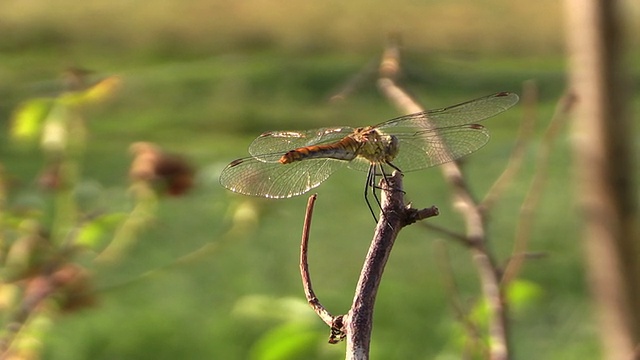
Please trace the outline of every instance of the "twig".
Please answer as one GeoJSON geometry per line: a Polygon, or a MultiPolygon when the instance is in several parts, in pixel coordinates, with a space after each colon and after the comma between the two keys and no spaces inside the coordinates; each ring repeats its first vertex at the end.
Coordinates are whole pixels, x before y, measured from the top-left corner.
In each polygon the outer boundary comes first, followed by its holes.
{"type": "Polygon", "coordinates": [[[321,319],[331,327],[330,343],[335,343],[346,337],[347,341],[347,352],[346,359],[355,360],[368,359],[375,299],[386,263],[396,238],[401,228],[412,223],[429,217],[438,215],[438,209],[434,207],[418,210],[404,205],[404,193],[402,189],[402,174],[396,171],[392,175],[380,184],[382,194],[381,215],[376,227],[375,233],[363,266],[350,310],[346,315],[332,316],[321,304],[313,291],[308,269],[307,254],[310,226],[315,196],[310,197],[307,207],[301,245],[300,267],[303,284],[308,302],[321,319]]]}
{"type": "Polygon", "coordinates": [[[95,264],[106,265],[113,264],[121,260],[121,258],[137,240],[136,236],[140,230],[149,224],[153,219],[153,215],[156,209],[157,203],[157,198],[154,192],[148,184],[142,181],[138,181],[132,185],[131,190],[134,194],[136,203],[133,209],[124,222],[120,227],[107,247],[102,250],[94,259],[95,264]]]}
{"type": "Polygon", "coordinates": [[[575,96],[570,93],[565,93],[558,103],[552,118],[545,132],[536,161],[536,171],[528,192],[521,206],[512,255],[506,266],[502,280],[503,287],[516,278],[526,257],[517,255],[526,253],[532,230],[535,212],[548,176],[549,160],[555,140],[561,127],[565,123],[566,117],[575,101],[575,96]]]}
{"type": "MultiPolygon", "coordinates": [[[[460,296],[451,265],[450,258],[447,250],[442,241],[434,242],[435,248],[438,252],[436,256],[436,262],[439,268],[442,279],[450,299],[451,305],[457,318],[462,324],[467,334],[467,338],[471,340],[471,350],[466,347],[467,351],[476,349],[480,346],[480,351],[485,354],[489,351],[482,341],[482,337],[478,328],[474,322],[469,319],[468,312],[461,303],[460,296]]],[[[462,358],[473,358],[468,354],[462,358]]]]}
{"type": "Polygon", "coordinates": [[[364,66],[364,67],[353,76],[347,80],[344,84],[329,97],[329,101],[333,103],[343,101],[358,89],[362,84],[366,80],[371,76],[375,76],[378,59],[373,59],[364,66]]]}
{"type": "Polygon", "coordinates": [[[445,235],[451,239],[458,241],[464,246],[471,246],[467,237],[463,234],[459,233],[438,225],[429,223],[421,223],[421,226],[433,231],[438,232],[445,235]]]}
{"type": "Polygon", "coordinates": [[[396,238],[401,228],[414,221],[437,215],[439,211],[434,207],[419,211],[404,205],[404,193],[402,189],[402,175],[396,170],[391,177],[381,182],[382,194],[382,208],[381,215],[376,228],[373,240],[368,251],[357,286],[351,309],[344,318],[345,332],[347,336],[347,359],[368,359],[371,332],[374,306],[377,292],[386,263],[396,238]]]}
{"type": "MultiPolygon", "coordinates": [[[[469,191],[459,166],[454,162],[444,164],[440,167],[446,180],[453,189],[453,201],[466,223],[466,234],[475,264],[478,271],[484,297],[488,305],[490,359],[495,360],[504,360],[509,359],[509,353],[506,308],[500,283],[500,273],[496,264],[486,246],[485,227],[483,215],[478,205],[469,191]]],[[[399,56],[399,49],[396,43],[390,43],[384,54],[380,69],[380,78],[378,84],[381,91],[404,113],[415,113],[425,110],[401,88],[395,82],[395,78],[400,67],[399,56]]]]}
{"type": "MultiPolygon", "coordinates": [[[[307,205],[304,222],[300,254],[300,270],[304,289],[307,300],[309,304],[323,321],[333,329],[334,327],[335,317],[330,314],[322,305],[315,294],[312,287],[308,266],[308,242],[312,217],[314,204],[318,194],[315,194],[310,196],[307,205]]],[[[335,343],[333,332],[329,343],[335,343]]]]}
{"type": "Polygon", "coordinates": [[[525,82],[523,86],[522,103],[524,113],[515,143],[515,145],[505,169],[492,186],[485,196],[481,204],[482,209],[486,212],[491,209],[501,196],[506,188],[511,182],[521,167],[525,152],[527,146],[531,140],[534,132],[534,127],[536,120],[536,114],[535,112],[537,105],[538,92],[536,83],[531,80],[525,82]]]}
{"type": "Polygon", "coordinates": [[[28,322],[37,312],[41,304],[53,294],[57,289],[56,285],[51,278],[52,269],[46,269],[43,273],[30,279],[27,279],[27,288],[24,296],[15,313],[8,319],[6,327],[0,339],[0,360],[11,359],[13,355],[12,348],[21,331],[26,327],[28,322]]]}

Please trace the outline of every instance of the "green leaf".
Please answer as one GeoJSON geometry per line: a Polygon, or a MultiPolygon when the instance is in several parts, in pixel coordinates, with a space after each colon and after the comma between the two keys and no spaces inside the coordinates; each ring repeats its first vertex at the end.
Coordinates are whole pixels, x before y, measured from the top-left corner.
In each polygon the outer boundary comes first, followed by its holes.
{"type": "MultiPolygon", "coordinates": [[[[530,281],[519,279],[511,282],[506,290],[506,300],[509,305],[510,311],[515,312],[523,311],[541,298],[543,294],[543,289],[538,285],[530,281]]],[[[470,314],[472,320],[481,327],[487,326],[489,309],[484,298],[474,305],[470,314]]]]}
{"type": "Polygon", "coordinates": [[[55,101],[54,99],[48,98],[35,98],[22,103],[14,112],[11,121],[11,129],[10,133],[12,139],[18,142],[28,142],[38,138],[39,134],[41,133],[43,124],[51,109],[55,101]]]}
{"type": "Polygon", "coordinates": [[[323,335],[313,329],[311,325],[303,323],[287,323],[273,329],[265,334],[252,348],[250,358],[254,360],[281,360],[294,359],[313,358],[317,350],[317,344],[319,344],[323,335]]]}
{"type": "Polygon", "coordinates": [[[255,295],[249,295],[239,299],[236,303],[233,310],[236,315],[244,318],[258,320],[270,320],[293,321],[297,322],[304,321],[313,322],[315,315],[307,303],[303,300],[299,298],[289,297],[282,297],[278,298],[265,295],[253,294],[255,295]]]}
{"type": "Polygon", "coordinates": [[[68,92],[60,96],[60,100],[63,104],[73,106],[79,106],[103,103],[111,98],[118,92],[122,85],[122,79],[118,76],[111,76],[101,80],[85,90],[79,91],[68,92]]]}
{"type": "Polygon", "coordinates": [[[120,225],[127,215],[126,213],[112,213],[97,217],[85,223],[79,230],[76,240],[76,245],[83,246],[95,249],[97,247],[107,238],[112,235],[115,229],[120,225]]]}
{"type": "Polygon", "coordinates": [[[533,304],[541,298],[544,292],[543,288],[537,284],[526,280],[519,279],[511,282],[507,292],[507,300],[510,306],[510,310],[516,312],[524,310],[533,304]]]}
{"type": "Polygon", "coordinates": [[[47,114],[43,125],[41,143],[43,149],[48,152],[56,152],[61,151],[67,147],[69,136],[68,125],[70,118],[70,111],[67,106],[62,103],[57,101],[47,114]]]}

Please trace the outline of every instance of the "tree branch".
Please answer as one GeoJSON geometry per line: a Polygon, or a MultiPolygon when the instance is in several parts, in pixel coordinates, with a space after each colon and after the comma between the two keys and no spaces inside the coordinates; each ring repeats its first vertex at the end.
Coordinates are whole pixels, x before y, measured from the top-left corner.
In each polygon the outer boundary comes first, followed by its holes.
{"type": "MultiPolygon", "coordinates": [[[[489,344],[491,360],[504,360],[509,359],[509,353],[506,308],[500,282],[500,272],[486,245],[485,223],[481,209],[469,191],[461,170],[455,162],[444,163],[440,168],[445,179],[453,189],[453,202],[465,221],[466,225],[466,235],[479,276],[482,287],[482,291],[489,308],[489,344]]],[[[380,67],[380,77],[378,85],[383,94],[398,108],[404,113],[415,113],[425,110],[401,88],[395,83],[395,79],[400,69],[400,52],[396,42],[391,42],[384,52],[380,67]]]]}
{"type": "Polygon", "coordinates": [[[336,318],[328,312],[320,302],[313,290],[308,267],[308,242],[314,205],[317,198],[317,194],[314,195],[310,196],[307,205],[304,222],[300,254],[300,269],[303,286],[307,300],[309,304],[320,318],[328,325],[332,328],[332,334],[329,342],[334,343],[338,342],[340,338],[343,338],[342,332],[334,334],[335,324],[336,318]]]}
{"type": "Polygon", "coordinates": [[[437,215],[439,211],[434,207],[420,211],[404,205],[404,193],[402,189],[402,174],[396,171],[387,181],[381,181],[382,193],[382,207],[380,219],[377,224],[373,240],[366,256],[362,271],[356,287],[356,291],[351,308],[345,317],[344,322],[347,338],[347,359],[368,359],[374,306],[377,292],[387,260],[399,231],[402,227],[418,220],[437,215]]]}
{"type": "Polygon", "coordinates": [[[640,236],[640,207],[638,202],[637,151],[634,146],[634,123],[629,113],[631,107],[629,73],[625,66],[624,35],[626,15],[624,1],[594,0],[565,0],[565,10],[569,73],[571,87],[578,99],[574,112],[575,120],[571,127],[574,155],[576,193],[583,221],[581,242],[585,245],[587,272],[600,322],[599,326],[604,347],[603,359],[625,359],[632,355],[640,339],[640,236]]]}
{"type": "Polygon", "coordinates": [[[535,111],[537,107],[538,93],[537,86],[534,81],[530,80],[524,83],[523,88],[522,105],[524,113],[513,150],[512,151],[508,162],[504,170],[487,193],[481,203],[484,212],[489,211],[502,195],[521,167],[525,153],[526,147],[532,139],[534,132],[534,126],[536,122],[536,115],[535,111]]]}
{"type": "Polygon", "coordinates": [[[347,342],[347,359],[356,360],[368,359],[375,299],[385,266],[396,238],[402,227],[426,218],[438,215],[438,209],[434,207],[418,210],[404,204],[404,193],[402,189],[402,174],[396,171],[392,175],[380,183],[382,198],[380,219],[377,224],[374,236],[365,260],[356,289],[351,309],[346,315],[332,316],[319,301],[312,289],[307,260],[308,241],[313,207],[315,196],[310,197],[307,208],[301,244],[300,267],[303,284],[308,302],[320,318],[331,327],[330,343],[336,343],[346,336],[347,342]]]}
{"type": "Polygon", "coordinates": [[[557,105],[553,116],[544,134],[537,156],[534,177],[524,200],[521,206],[516,231],[512,254],[505,268],[502,280],[503,287],[509,284],[512,280],[516,278],[522,265],[527,258],[526,253],[532,232],[535,211],[538,207],[538,203],[541,197],[548,175],[549,160],[551,155],[555,139],[566,120],[566,116],[575,102],[575,95],[568,91],[559,101],[557,105]]]}

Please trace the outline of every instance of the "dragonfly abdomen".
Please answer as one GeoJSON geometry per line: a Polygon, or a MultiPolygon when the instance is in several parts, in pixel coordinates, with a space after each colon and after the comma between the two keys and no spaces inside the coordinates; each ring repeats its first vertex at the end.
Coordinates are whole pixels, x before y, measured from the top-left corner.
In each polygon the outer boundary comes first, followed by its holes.
{"type": "Polygon", "coordinates": [[[282,156],[278,161],[282,164],[287,164],[306,159],[315,158],[330,158],[349,161],[354,159],[357,155],[356,150],[358,146],[357,142],[350,137],[346,137],[341,140],[332,144],[308,146],[299,148],[289,151],[282,156]]]}

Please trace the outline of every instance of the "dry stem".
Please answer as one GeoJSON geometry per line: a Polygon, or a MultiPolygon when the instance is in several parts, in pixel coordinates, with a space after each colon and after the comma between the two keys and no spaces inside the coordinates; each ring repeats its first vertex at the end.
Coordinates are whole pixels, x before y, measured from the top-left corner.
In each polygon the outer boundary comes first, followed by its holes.
{"type": "Polygon", "coordinates": [[[301,246],[300,269],[306,296],[309,303],[321,319],[331,327],[331,335],[329,342],[334,343],[345,337],[347,341],[347,359],[368,359],[372,327],[374,305],[378,289],[386,263],[396,238],[401,228],[411,223],[439,214],[436,207],[419,210],[404,205],[404,193],[402,189],[402,176],[398,171],[386,180],[381,182],[382,194],[382,206],[380,219],[377,224],[374,236],[363,266],[356,290],[351,308],[346,315],[332,316],[321,304],[312,289],[307,260],[307,249],[313,205],[315,200],[315,195],[310,198],[307,208],[301,246]]]}
{"type": "MultiPolygon", "coordinates": [[[[444,164],[440,167],[446,180],[453,189],[453,201],[464,220],[466,225],[466,238],[479,275],[483,294],[489,309],[489,348],[491,360],[504,360],[509,359],[509,353],[506,308],[500,282],[500,271],[486,245],[485,224],[481,208],[471,194],[467,186],[461,170],[455,162],[444,164]]],[[[396,43],[391,43],[385,51],[380,67],[379,87],[385,96],[404,113],[415,113],[425,110],[401,88],[394,82],[400,70],[400,52],[396,43]]]]}

